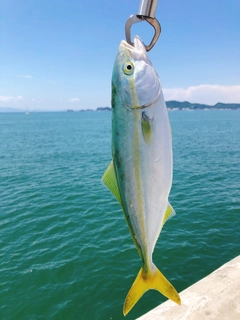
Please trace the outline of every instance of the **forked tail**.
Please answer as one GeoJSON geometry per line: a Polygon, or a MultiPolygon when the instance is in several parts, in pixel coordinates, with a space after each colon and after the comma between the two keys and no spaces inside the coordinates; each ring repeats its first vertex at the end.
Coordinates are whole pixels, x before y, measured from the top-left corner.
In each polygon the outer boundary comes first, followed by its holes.
{"type": "Polygon", "coordinates": [[[181,301],[178,293],[168,280],[164,276],[154,265],[154,271],[146,273],[144,272],[143,268],[141,268],[130,290],[129,291],[124,303],[123,313],[125,317],[134,306],[144,293],[151,289],[157,290],[158,291],[168,298],[180,305],[181,301]]]}

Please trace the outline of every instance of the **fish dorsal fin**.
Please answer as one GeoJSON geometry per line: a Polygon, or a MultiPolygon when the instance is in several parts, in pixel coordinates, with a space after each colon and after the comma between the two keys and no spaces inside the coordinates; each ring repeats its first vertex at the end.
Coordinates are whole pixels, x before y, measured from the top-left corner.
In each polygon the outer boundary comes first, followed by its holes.
{"type": "Polygon", "coordinates": [[[120,205],[122,205],[121,198],[117,181],[117,179],[113,163],[113,161],[111,161],[107,169],[103,175],[102,179],[102,183],[109,189],[118,201],[119,201],[120,205]]]}
{"type": "Polygon", "coordinates": [[[126,213],[123,205],[122,202],[118,185],[117,179],[114,167],[113,161],[111,161],[107,169],[103,175],[102,179],[102,183],[107,187],[119,202],[123,210],[129,229],[139,254],[142,259],[142,254],[140,246],[137,241],[132,228],[130,220],[127,215],[126,213]]]}
{"type": "Polygon", "coordinates": [[[163,222],[163,226],[167,220],[176,215],[176,213],[174,209],[173,208],[170,203],[168,203],[167,210],[166,210],[163,222]]]}

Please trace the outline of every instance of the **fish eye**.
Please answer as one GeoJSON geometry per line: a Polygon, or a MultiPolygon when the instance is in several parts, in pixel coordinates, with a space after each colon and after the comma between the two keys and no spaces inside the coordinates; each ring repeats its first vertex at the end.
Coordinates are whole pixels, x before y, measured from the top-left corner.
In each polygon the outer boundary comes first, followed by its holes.
{"type": "Polygon", "coordinates": [[[126,75],[131,75],[134,71],[134,64],[130,61],[126,62],[123,66],[123,70],[126,75]]]}

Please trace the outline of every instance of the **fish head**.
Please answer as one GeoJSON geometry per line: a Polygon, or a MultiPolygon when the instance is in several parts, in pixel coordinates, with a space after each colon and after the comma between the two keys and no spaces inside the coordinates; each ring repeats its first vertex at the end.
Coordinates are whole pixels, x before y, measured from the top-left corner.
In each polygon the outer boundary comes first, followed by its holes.
{"type": "Polygon", "coordinates": [[[132,109],[142,109],[151,106],[157,99],[162,92],[160,80],[147,54],[144,44],[138,36],[135,36],[133,46],[129,44],[125,41],[121,41],[118,54],[115,61],[112,78],[112,107],[116,105],[115,101],[117,97],[121,101],[120,105],[132,109]]]}

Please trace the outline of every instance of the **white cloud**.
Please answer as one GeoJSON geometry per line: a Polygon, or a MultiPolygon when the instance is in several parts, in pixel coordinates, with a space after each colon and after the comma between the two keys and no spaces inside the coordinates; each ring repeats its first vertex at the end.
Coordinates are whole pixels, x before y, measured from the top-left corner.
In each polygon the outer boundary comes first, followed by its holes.
{"type": "Polygon", "coordinates": [[[219,102],[226,103],[240,103],[240,85],[230,86],[213,85],[203,84],[204,85],[192,86],[188,87],[187,89],[179,88],[163,89],[164,96],[166,101],[172,100],[183,101],[188,101],[194,103],[202,103],[206,104],[213,105],[219,102]]]}
{"type": "Polygon", "coordinates": [[[0,101],[3,102],[7,102],[22,101],[23,99],[23,97],[21,96],[14,97],[12,96],[0,96],[0,101]]]}
{"type": "Polygon", "coordinates": [[[19,78],[31,79],[34,78],[30,75],[17,75],[18,79],[19,78]]]}
{"type": "Polygon", "coordinates": [[[69,102],[73,103],[78,102],[80,102],[80,99],[78,98],[73,98],[69,99],[69,102]]]}

